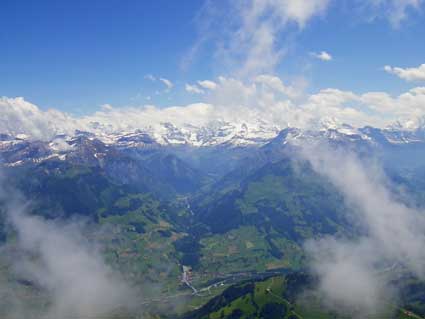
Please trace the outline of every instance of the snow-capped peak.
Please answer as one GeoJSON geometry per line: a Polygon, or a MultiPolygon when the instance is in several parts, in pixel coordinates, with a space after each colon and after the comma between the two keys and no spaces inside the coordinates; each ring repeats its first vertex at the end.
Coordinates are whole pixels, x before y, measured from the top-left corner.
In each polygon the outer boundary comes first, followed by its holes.
{"type": "Polygon", "coordinates": [[[392,124],[388,126],[387,126],[386,130],[397,131],[413,131],[420,130],[425,128],[425,117],[419,117],[417,118],[411,119],[403,121],[396,121],[392,124]]]}

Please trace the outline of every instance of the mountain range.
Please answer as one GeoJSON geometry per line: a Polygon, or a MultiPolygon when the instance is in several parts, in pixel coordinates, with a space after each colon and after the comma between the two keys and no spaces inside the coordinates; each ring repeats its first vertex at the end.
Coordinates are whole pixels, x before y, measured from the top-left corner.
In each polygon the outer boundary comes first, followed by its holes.
{"type": "MultiPolygon", "coordinates": [[[[306,240],[330,235],[353,238],[364,231],[350,219],[351,206],[346,203],[340,191],[325,177],[317,173],[308,162],[299,160],[298,150],[305,145],[322,143],[354,153],[364,161],[379,160],[392,183],[394,194],[400,190],[409,195],[408,201],[419,207],[425,206],[425,184],[422,178],[425,174],[425,130],[421,128],[407,129],[397,126],[382,129],[370,127],[357,128],[328,122],[313,130],[286,128],[282,130],[259,121],[256,125],[220,122],[203,128],[192,126],[177,127],[169,123],[161,124],[161,130],[142,130],[109,134],[77,131],[72,135],[58,135],[49,140],[37,140],[27,135],[4,133],[0,135],[0,161],[3,173],[11,186],[31,202],[29,212],[49,220],[82,218],[95,228],[110,229],[107,233],[93,234],[99,242],[107,263],[138,285],[160,285],[162,289],[154,294],[166,297],[176,292],[186,296],[191,293],[180,280],[182,266],[192,268],[191,285],[201,290],[212,285],[212,295],[193,297],[197,307],[224,291],[217,282],[227,287],[244,280],[254,280],[258,275],[283,274],[304,270],[308,263],[302,246],[306,240]]],[[[0,216],[0,238],[3,243],[13,243],[15,235],[2,212],[0,216]]],[[[177,310],[170,305],[160,311],[154,301],[149,304],[150,311],[164,315],[188,310],[187,301],[179,300],[187,306],[177,310]]],[[[258,309],[257,313],[296,308],[284,302],[258,309]]],[[[19,278],[19,287],[38,291],[37,283],[19,278]]],[[[206,308],[199,313],[188,313],[188,318],[205,318],[206,308]]],[[[218,313],[231,306],[224,303],[209,310],[218,313]]],[[[7,270],[10,260],[5,256],[0,262],[7,270]]],[[[286,316],[298,317],[292,309],[286,316]]],[[[233,318],[230,313],[222,318],[233,318]]]]}
{"type": "Polygon", "coordinates": [[[326,139],[333,142],[345,142],[368,143],[373,146],[384,146],[404,144],[425,143],[425,129],[420,126],[405,128],[408,126],[397,123],[389,127],[382,129],[370,127],[355,128],[345,124],[340,125],[332,121],[323,121],[314,129],[286,128],[282,130],[275,126],[260,120],[256,123],[234,123],[223,121],[214,121],[204,126],[197,126],[186,124],[179,127],[170,123],[161,123],[153,127],[126,132],[124,131],[107,133],[103,128],[92,132],[77,131],[72,135],[59,134],[48,140],[38,140],[26,134],[14,134],[10,132],[0,133],[0,150],[5,165],[11,166],[18,165],[28,161],[39,162],[55,158],[61,160],[70,159],[73,153],[77,153],[86,161],[90,155],[95,157],[94,161],[101,161],[104,156],[113,149],[119,151],[163,149],[168,148],[173,152],[178,152],[179,148],[198,148],[202,149],[217,148],[223,149],[256,148],[277,143],[284,144],[298,140],[326,139]]]}

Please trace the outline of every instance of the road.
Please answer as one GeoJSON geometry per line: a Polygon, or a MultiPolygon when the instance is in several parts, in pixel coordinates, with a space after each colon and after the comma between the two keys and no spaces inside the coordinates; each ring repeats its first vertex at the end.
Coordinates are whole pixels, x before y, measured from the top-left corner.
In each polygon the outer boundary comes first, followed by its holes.
{"type": "Polygon", "coordinates": [[[183,269],[182,278],[182,282],[187,285],[190,289],[192,289],[194,295],[195,295],[199,292],[198,291],[190,282],[190,268],[186,266],[183,265],[182,267],[183,269]]]}

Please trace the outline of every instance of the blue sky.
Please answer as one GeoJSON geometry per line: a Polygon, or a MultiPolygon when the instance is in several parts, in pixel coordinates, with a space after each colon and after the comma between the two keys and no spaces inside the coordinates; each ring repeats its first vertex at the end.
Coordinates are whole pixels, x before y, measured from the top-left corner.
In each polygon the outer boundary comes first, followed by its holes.
{"type": "MultiPolygon", "coordinates": [[[[402,8],[405,16],[394,23],[393,11],[399,0],[383,0],[322,1],[327,6],[314,8],[321,12],[307,14],[301,24],[299,16],[287,23],[280,17],[269,25],[274,35],[273,53],[282,52],[277,61],[245,72],[241,62],[257,43],[250,40],[241,43],[241,49],[232,47],[237,32],[244,30],[237,16],[255,0],[242,1],[235,6],[225,0],[212,2],[197,0],[174,1],[170,0],[140,1],[135,0],[117,1],[113,0],[67,1],[3,0],[0,4],[0,96],[14,97],[21,96],[43,109],[54,108],[74,114],[89,114],[104,104],[119,106],[154,104],[158,106],[181,105],[196,101],[201,97],[185,92],[185,85],[199,80],[214,79],[221,75],[246,80],[256,74],[265,73],[276,75],[288,83],[302,79],[308,92],[313,92],[330,87],[360,93],[372,91],[383,91],[393,94],[399,94],[416,85],[384,71],[384,65],[406,68],[416,67],[425,62],[425,23],[423,2],[419,0],[403,1],[412,4],[402,8]],[[324,51],[332,56],[332,61],[322,61],[312,55],[324,51]],[[169,79],[174,87],[168,88],[160,78],[169,79]]],[[[261,23],[267,20],[270,14],[266,12],[261,18],[261,23]]],[[[271,0],[279,5],[287,1],[271,0]]]]}
{"type": "Polygon", "coordinates": [[[23,1],[7,0],[0,3],[0,40],[2,44],[0,52],[0,95],[13,96],[22,96],[40,105],[67,109],[82,107],[95,107],[104,103],[112,103],[125,104],[145,86],[146,90],[151,89],[143,79],[146,74],[154,74],[166,76],[174,79],[183,78],[188,75],[178,73],[179,60],[190,45],[196,35],[192,21],[194,15],[199,9],[199,1],[165,1],[161,0],[149,1],[91,1],[23,1]]]}

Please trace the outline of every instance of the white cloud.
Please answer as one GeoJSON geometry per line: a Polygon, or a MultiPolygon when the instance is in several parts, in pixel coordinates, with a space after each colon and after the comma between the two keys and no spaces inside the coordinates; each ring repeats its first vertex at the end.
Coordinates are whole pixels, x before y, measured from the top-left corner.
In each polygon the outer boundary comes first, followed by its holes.
{"type": "Polygon", "coordinates": [[[388,65],[384,67],[384,70],[388,73],[393,74],[404,80],[409,81],[425,81],[425,64],[421,64],[421,65],[415,68],[407,68],[393,67],[388,65]]]}
{"type": "Polygon", "coordinates": [[[137,107],[115,108],[109,111],[100,111],[80,119],[84,125],[89,126],[93,123],[98,123],[97,129],[91,128],[91,131],[105,132],[133,131],[137,129],[155,130],[157,128],[162,128],[161,123],[168,122],[178,126],[182,126],[186,123],[190,123],[194,125],[202,125],[208,122],[210,118],[214,118],[214,107],[208,104],[202,103],[197,103],[184,106],[177,106],[165,108],[160,108],[150,105],[142,107],[137,107]]]}
{"type": "Polygon", "coordinates": [[[333,59],[332,55],[325,51],[321,51],[320,53],[312,52],[311,55],[312,56],[320,60],[325,61],[331,61],[333,59]]]}
{"type": "Polygon", "coordinates": [[[20,134],[24,134],[39,139],[48,139],[59,133],[71,134],[78,128],[84,129],[79,120],[70,116],[65,113],[52,109],[45,111],[41,111],[37,106],[26,101],[22,97],[12,98],[1,97],[0,100],[0,131],[15,135],[20,134]]]}
{"type": "MultiPolygon", "coordinates": [[[[282,1],[277,0],[273,1],[269,1],[271,9],[276,9],[282,20],[288,19],[297,23],[301,28],[305,26],[309,19],[316,15],[321,14],[326,10],[328,5],[330,1],[326,0],[294,0],[282,1]]],[[[261,2],[260,0],[256,2],[261,2]]]]}
{"type": "Polygon", "coordinates": [[[110,110],[114,107],[112,105],[108,104],[103,104],[102,106],[101,104],[101,109],[103,110],[107,110],[105,111],[110,110]]]}
{"type": "Polygon", "coordinates": [[[199,86],[200,86],[206,89],[211,90],[215,90],[217,87],[217,83],[214,82],[209,80],[204,80],[202,81],[198,81],[199,86]]]}
{"type": "Polygon", "coordinates": [[[310,114],[312,118],[332,118],[339,119],[340,122],[358,126],[369,125],[379,127],[383,127],[397,121],[406,122],[412,119],[417,119],[425,116],[425,90],[421,87],[417,87],[395,97],[385,92],[369,92],[362,94],[356,94],[352,92],[333,89],[328,89],[322,90],[315,94],[311,95],[303,106],[310,114]]]}
{"type": "Polygon", "coordinates": [[[282,81],[279,77],[270,75],[263,74],[258,76],[255,79],[255,83],[263,84],[264,85],[275,91],[286,95],[290,98],[295,98],[299,96],[300,96],[301,92],[293,87],[284,85],[282,81]]]}
{"type": "MultiPolygon", "coordinates": [[[[75,222],[69,223],[54,221],[48,221],[40,217],[28,215],[26,211],[28,204],[14,191],[0,185],[0,199],[3,205],[5,217],[16,232],[16,239],[12,245],[20,257],[11,259],[11,266],[16,276],[34,283],[42,292],[46,292],[49,298],[41,309],[40,318],[91,317],[105,317],[118,309],[131,308],[136,305],[134,296],[136,291],[131,288],[120,274],[116,272],[106,264],[100,251],[82,235],[84,228],[83,224],[75,222]]],[[[6,318],[40,317],[34,314],[35,309],[29,305],[19,304],[15,307],[12,303],[10,308],[5,310],[12,316],[6,318]],[[28,311],[31,315],[22,315],[28,311]]],[[[2,286],[1,290],[15,288],[2,286]]],[[[5,182],[0,175],[0,184],[5,182]]]]}
{"type": "Polygon", "coordinates": [[[230,46],[231,54],[238,56],[245,51],[245,59],[241,69],[242,74],[253,74],[272,71],[275,66],[277,65],[284,53],[283,49],[279,48],[276,39],[278,34],[290,23],[295,23],[298,27],[302,29],[312,17],[323,14],[328,6],[329,0],[290,0],[286,1],[276,0],[270,0],[266,1],[258,0],[252,0],[240,7],[242,24],[231,40],[233,45],[230,46]]]}
{"type": "MultiPolygon", "coordinates": [[[[215,89],[201,96],[201,103],[161,108],[151,105],[136,107],[113,107],[109,104],[96,113],[80,117],[72,116],[56,110],[43,110],[21,98],[0,98],[0,133],[25,134],[35,139],[52,139],[57,134],[73,134],[75,130],[89,131],[98,134],[144,129],[152,133],[161,134],[161,123],[170,122],[177,126],[184,126],[185,124],[202,125],[218,120],[253,123],[260,119],[281,129],[289,126],[303,128],[316,126],[324,121],[331,119],[336,122],[349,124],[358,127],[369,125],[377,127],[384,127],[397,121],[404,123],[419,123],[419,119],[425,116],[425,87],[416,87],[397,96],[391,95],[385,92],[367,92],[362,94],[330,88],[308,95],[303,93],[299,87],[285,84],[278,76],[262,74],[249,81],[243,81],[233,78],[219,77],[215,82],[215,89]]],[[[187,84],[185,90],[195,94],[206,93],[206,89],[197,84],[187,84]]]]}
{"type": "Polygon", "coordinates": [[[159,78],[159,82],[160,81],[166,86],[167,90],[169,90],[173,88],[174,86],[174,85],[169,79],[163,78],[159,78]]]}
{"type": "MultiPolygon", "coordinates": [[[[241,14],[243,20],[243,24],[246,30],[251,30],[263,22],[276,22],[272,20],[277,20],[278,24],[285,24],[289,22],[294,22],[302,29],[310,19],[314,16],[322,14],[327,8],[330,1],[328,0],[257,0],[251,0],[240,5],[238,9],[242,10],[241,14]],[[265,17],[268,13],[269,17],[265,17]]],[[[276,27],[280,27],[277,24],[276,27]]]]}
{"type": "Polygon", "coordinates": [[[231,74],[245,78],[262,73],[272,72],[274,68],[280,61],[291,44],[291,38],[295,31],[305,28],[309,21],[314,17],[322,15],[326,12],[330,0],[250,0],[246,1],[233,1],[219,2],[209,2],[204,7],[198,20],[207,21],[201,24],[200,36],[186,59],[193,60],[193,52],[199,51],[199,46],[210,41],[216,45],[214,56],[220,65],[231,71],[231,74]],[[282,46],[281,38],[288,38],[282,46]],[[289,33],[283,35],[284,31],[289,33]]]}
{"type": "Polygon", "coordinates": [[[204,94],[205,92],[200,88],[196,85],[185,84],[185,89],[188,93],[195,94],[204,94]]]}
{"type": "Polygon", "coordinates": [[[325,120],[330,120],[355,126],[371,125],[380,127],[385,125],[385,123],[380,116],[368,112],[367,107],[363,107],[359,96],[352,92],[335,89],[324,89],[315,94],[311,95],[302,106],[303,111],[308,115],[310,125],[316,125],[325,120]]]}
{"type": "Polygon", "coordinates": [[[422,118],[425,114],[425,87],[416,87],[394,98],[388,94],[383,92],[372,92],[366,93],[360,96],[360,101],[371,110],[377,113],[377,116],[381,117],[384,121],[390,117],[393,121],[398,120],[405,122],[414,119],[422,118]]]}
{"type": "MultiPolygon", "coordinates": [[[[144,76],[145,79],[150,81],[153,82],[159,81],[159,82],[163,83],[166,87],[165,92],[169,92],[174,86],[173,82],[166,78],[162,77],[156,77],[151,74],[148,74],[144,76]]],[[[159,92],[158,93],[159,95],[159,92]]]]}
{"type": "Polygon", "coordinates": [[[353,317],[363,318],[372,313],[378,313],[381,308],[386,309],[389,301],[392,296],[388,288],[393,275],[400,276],[389,271],[385,276],[381,270],[395,266],[400,266],[408,270],[420,278],[425,278],[425,252],[422,248],[425,244],[425,220],[423,212],[418,211],[397,200],[392,192],[387,189],[388,182],[381,169],[365,164],[365,159],[360,160],[355,155],[343,150],[334,149],[327,145],[303,145],[301,153],[305,159],[309,161],[315,171],[328,179],[343,196],[348,206],[352,208],[349,218],[360,225],[365,234],[353,240],[343,240],[330,237],[311,241],[307,245],[307,251],[313,259],[312,269],[318,274],[320,279],[319,288],[323,295],[336,310],[364,311],[363,316],[358,313],[353,317]]]}
{"type": "Polygon", "coordinates": [[[419,9],[422,3],[423,5],[423,0],[392,0],[395,11],[391,14],[390,15],[390,20],[393,25],[397,27],[399,27],[401,22],[407,18],[409,9],[414,9],[419,10],[419,9]]]}
{"type": "Polygon", "coordinates": [[[423,0],[393,0],[391,1],[392,5],[391,11],[389,14],[389,19],[393,26],[398,27],[400,26],[401,22],[402,22],[407,18],[409,9],[414,9],[418,10],[423,2],[423,0]]]}
{"type": "Polygon", "coordinates": [[[84,245],[84,241],[77,234],[78,230],[77,226],[60,226],[49,223],[39,218],[22,215],[18,216],[14,214],[12,220],[18,232],[20,249],[39,255],[38,263],[29,257],[20,267],[23,276],[36,283],[48,291],[53,297],[53,302],[49,308],[47,318],[55,318],[66,316],[73,316],[80,317],[105,315],[129,303],[132,298],[132,292],[120,277],[107,266],[100,255],[84,245]]]}
{"type": "MultiPolygon", "coordinates": [[[[298,33],[308,26],[309,22],[316,17],[324,16],[332,3],[339,2],[330,0],[257,0],[235,1],[206,1],[196,19],[199,29],[199,37],[182,62],[186,67],[194,58],[197,53],[202,51],[202,47],[212,44],[215,49],[211,52],[215,60],[213,63],[229,75],[244,79],[263,73],[273,73],[275,68],[293,47],[298,33]]],[[[369,21],[377,19],[387,19],[394,28],[398,28],[414,12],[420,12],[425,0],[354,0],[350,4],[354,17],[369,21]]],[[[313,53],[315,57],[325,61],[332,61],[332,55],[325,51],[313,53]]]]}

